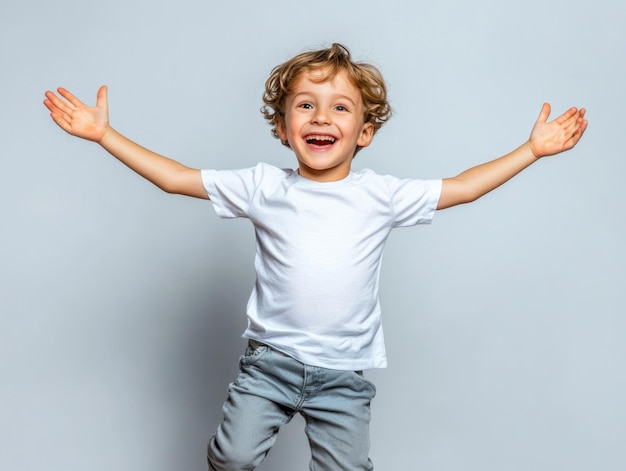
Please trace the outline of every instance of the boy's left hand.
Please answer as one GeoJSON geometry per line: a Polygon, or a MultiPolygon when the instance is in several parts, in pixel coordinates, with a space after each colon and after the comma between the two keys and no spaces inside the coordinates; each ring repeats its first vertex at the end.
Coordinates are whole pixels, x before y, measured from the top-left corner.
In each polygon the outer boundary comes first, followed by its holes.
{"type": "Polygon", "coordinates": [[[540,115],[533,128],[529,139],[530,149],[536,158],[552,155],[571,149],[576,145],[582,136],[587,126],[587,122],[584,118],[586,110],[573,107],[551,122],[547,122],[551,109],[550,104],[544,103],[540,115]]]}

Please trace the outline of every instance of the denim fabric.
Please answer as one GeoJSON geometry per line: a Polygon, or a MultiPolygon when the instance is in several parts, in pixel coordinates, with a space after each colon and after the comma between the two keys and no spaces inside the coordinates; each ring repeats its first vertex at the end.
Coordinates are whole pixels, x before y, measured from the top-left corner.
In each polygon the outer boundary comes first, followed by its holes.
{"type": "Polygon", "coordinates": [[[229,387],[228,396],[223,408],[224,418],[208,446],[209,471],[226,471],[253,470],[260,464],[274,443],[280,426],[287,424],[297,412],[303,416],[306,424],[305,431],[311,450],[310,471],[369,470],[374,468],[368,456],[369,442],[370,403],[376,392],[373,384],[364,378],[361,372],[334,370],[306,365],[261,343],[250,340],[245,355],[240,358],[240,374],[229,387]]]}

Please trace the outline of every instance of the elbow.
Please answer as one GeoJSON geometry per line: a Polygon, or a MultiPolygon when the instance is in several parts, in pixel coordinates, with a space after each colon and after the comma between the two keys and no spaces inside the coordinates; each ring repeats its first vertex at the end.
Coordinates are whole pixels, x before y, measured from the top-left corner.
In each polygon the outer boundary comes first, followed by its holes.
{"type": "Polygon", "coordinates": [[[457,195],[457,199],[459,202],[459,204],[464,204],[471,203],[477,200],[485,194],[485,192],[481,185],[476,182],[470,181],[465,181],[461,180],[457,185],[456,189],[457,195]]]}
{"type": "Polygon", "coordinates": [[[461,204],[471,203],[476,201],[477,200],[483,195],[480,191],[476,190],[472,190],[468,191],[463,195],[461,204]]]}
{"type": "Polygon", "coordinates": [[[162,174],[160,180],[154,183],[163,191],[169,194],[185,194],[185,187],[187,180],[187,167],[177,170],[162,174]]]}
{"type": "Polygon", "coordinates": [[[181,187],[174,182],[169,181],[157,184],[157,187],[166,193],[171,194],[182,194],[182,193],[180,188],[181,187]]]}
{"type": "Polygon", "coordinates": [[[172,183],[172,182],[166,179],[162,179],[164,180],[156,180],[151,182],[158,188],[166,193],[171,194],[175,194],[175,187],[172,183]]]}
{"type": "Polygon", "coordinates": [[[157,180],[153,180],[153,182],[158,188],[166,193],[171,194],[180,194],[180,184],[177,178],[171,176],[167,176],[157,180]]]}

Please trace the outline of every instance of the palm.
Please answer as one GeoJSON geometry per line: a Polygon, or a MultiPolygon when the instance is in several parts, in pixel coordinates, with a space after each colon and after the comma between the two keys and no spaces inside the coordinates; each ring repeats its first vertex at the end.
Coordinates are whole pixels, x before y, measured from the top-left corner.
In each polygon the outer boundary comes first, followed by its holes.
{"type": "Polygon", "coordinates": [[[52,92],[46,92],[44,104],[50,111],[51,116],[57,125],[70,134],[79,137],[97,142],[100,141],[107,130],[109,125],[108,116],[107,89],[103,86],[98,90],[96,106],[91,107],[84,104],[68,91],[62,88],[57,89],[59,93],[65,100],[62,99],[52,92]]]}
{"type": "Polygon", "coordinates": [[[568,150],[575,146],[580,139],[585,130],[588,121],[584,120],[585,110],[583,109],[571,108],[554,120],[550,122],[546,122],[551,109],[549,104],[545,103],[543,106],[539,117],[532,130],[530,138],[530,145],[532,151],[537,158],[552,155],[568,150]]]}

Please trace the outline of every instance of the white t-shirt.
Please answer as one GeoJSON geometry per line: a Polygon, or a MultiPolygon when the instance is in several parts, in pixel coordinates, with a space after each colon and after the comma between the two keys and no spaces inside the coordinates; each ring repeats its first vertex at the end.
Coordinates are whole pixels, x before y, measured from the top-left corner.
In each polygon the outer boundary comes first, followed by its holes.
{"type": "Polygon", "coordinates": [[[378,296],[379,278],[384,244],[392,228],[431,223],[441,191],[441,180],[414,180],[378,175],[370,170],[352,172],[342,181],[322,183],[303,178],[295,170],[283,169],[261,163],[252,168],[237,170],[202,170],[203,183],[218,215],[223,218],[246,217],[254,224],[256,238],[256,282],[247,306],[248,327],[242,336],[263,342],[307,364],[340,370],[360,370],[387,366],[378,296]]]}

